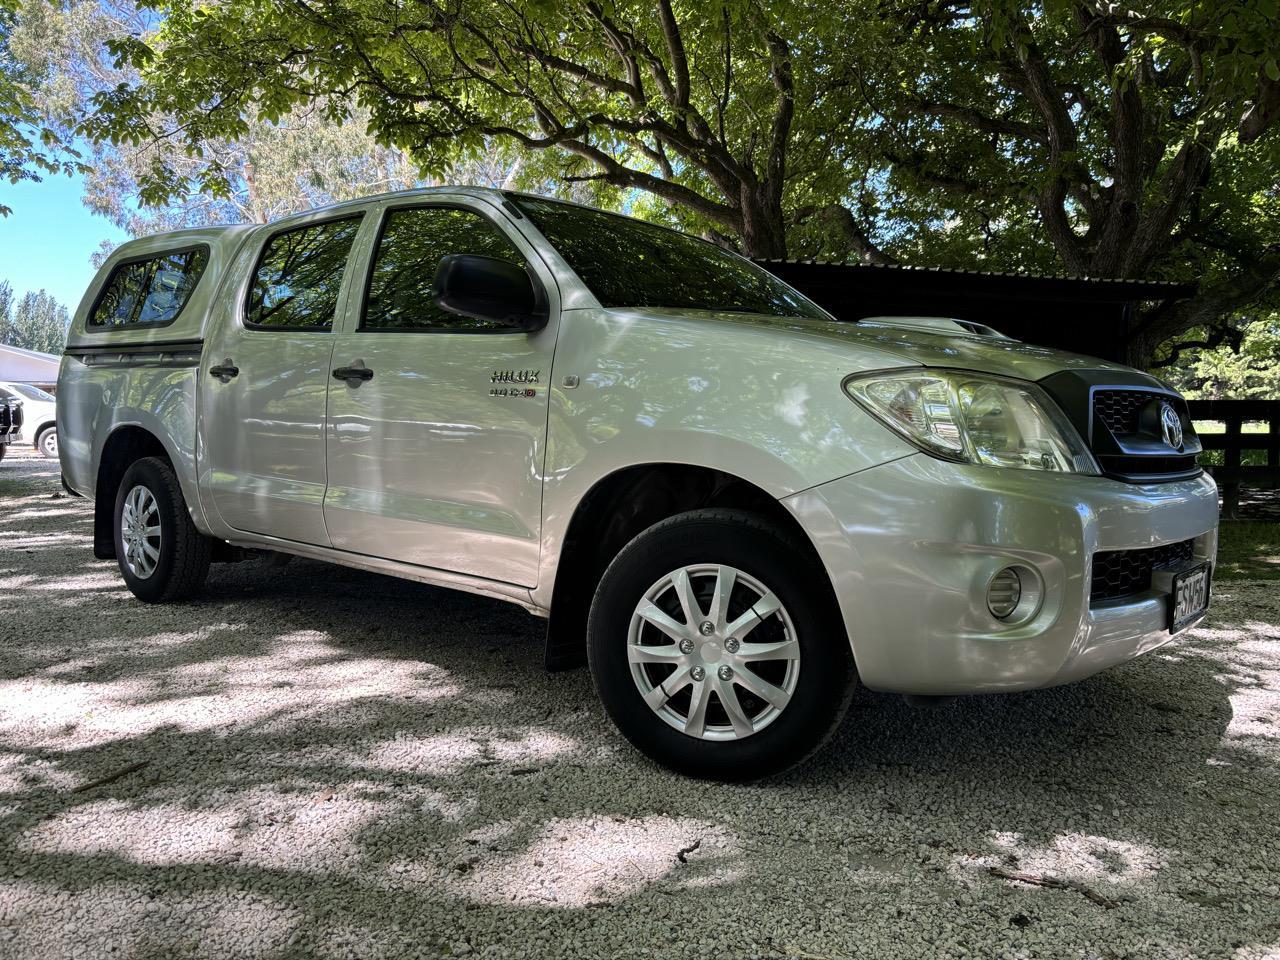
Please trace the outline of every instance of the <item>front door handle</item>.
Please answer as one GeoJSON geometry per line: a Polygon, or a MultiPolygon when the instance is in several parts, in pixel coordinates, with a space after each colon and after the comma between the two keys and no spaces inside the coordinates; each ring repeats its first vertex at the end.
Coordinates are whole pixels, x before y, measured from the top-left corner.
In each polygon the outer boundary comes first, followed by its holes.
{"type": "Polygon", "coordinates": [[[239,369],[230,358],[226,358],[221,364],[213,366],[209,370],[209,374],[223,383],[227,383],[239,374],[239,369]]]}
{"type": "Polygon", "coordinates": [[[353,366],[335,368],[332,373],[335,378],[345,381],[351,386],[373,379],[373,371],[365,366],[353,366]]]}

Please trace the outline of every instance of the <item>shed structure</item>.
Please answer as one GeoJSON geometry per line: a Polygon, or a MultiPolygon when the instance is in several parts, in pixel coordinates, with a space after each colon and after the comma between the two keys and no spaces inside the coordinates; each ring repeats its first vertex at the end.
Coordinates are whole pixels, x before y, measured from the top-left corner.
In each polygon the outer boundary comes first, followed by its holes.
{"type": "Polygon", "coordinates": [[[842,264],[818,261],[761,260],[757,262],[841,319],[853,321],[872,316],[938,316],[986,324],[1018,340],[1126,362],[1130,337],[1136,332],[1137,305],[1148,303],[1167,303],[1191,297],[1198,287],[1192,283],[1080,278],[882,265],[842,264]]]}

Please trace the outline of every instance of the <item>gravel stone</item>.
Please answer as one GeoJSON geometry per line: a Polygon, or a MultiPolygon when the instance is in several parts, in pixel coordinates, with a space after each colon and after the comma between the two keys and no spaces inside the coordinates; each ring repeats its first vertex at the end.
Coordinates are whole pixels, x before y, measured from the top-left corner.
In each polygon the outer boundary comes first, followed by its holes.
{"type": "Polygon", "coordinates": [[[57,465],[16,449],[0,465],[0,959],[81,957],[358,958],[981,958],[1280,958],[1280,591],[1266,582],[1219,583],[1210,620],[1166,648],[1078,685],[1026,694],[964,699],[942,709],[914,710],[895,697],[861,691],[834,742],[804,767],[766,783],[729,787],[679,778],[644,760],[611,730],[585,672],[549,675],[541,668],[544,624],[510,605],[311,562],[215,565],[204,597],[183,605],[146,607],[129,596],[113,563],[91,557],[91,504],[61,494],[57,465]],[[1006,878],[1008,873],[1054,881],[1045,887],[1006,878]]]}

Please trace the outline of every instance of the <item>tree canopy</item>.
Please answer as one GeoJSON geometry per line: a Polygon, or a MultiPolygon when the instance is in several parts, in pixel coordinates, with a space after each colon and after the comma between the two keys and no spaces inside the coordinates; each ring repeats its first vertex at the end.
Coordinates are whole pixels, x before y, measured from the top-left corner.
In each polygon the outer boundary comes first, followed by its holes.
{"type": "Polygon", "coordinates": [[[1280,315],[1274,312],[1243,325],[1231,343],[1224,343],[1211,347],[1199,345],[1185,356],[1174,358],[1176,362],[1160,372],[1178,389],[1191,399],[1275,399],[1280,397],[1280,315]]]}
{"type": "MultiPolygon", "coordinates": [[[[18,22],[18,0],[0,0],[0,178],[14,184],[27,180],[39,181],[46,173],[68,173],[84,169],[77,151],[53,128],[46,124],[32,91],[35,79],[25,65],[15,58],[11,49],[11,39],[18,22]]],[[[7,216],[13,210],[0,202],[0,216],[7,216]]]]}
{"type": "MultiPolygon", "coordinates": [[[[373,193],[422,185],[418,169],[403,150],[378,144],[368,130],[366,113],[358,109],[344,109],[337,121],[323,99],[300,103],[269,123],[250,105],[242,134],[189,140],[167,137],[87,144],[84,170],[85,204],[134,236],[209,223],[262,222],[313,207],[373,193]]],[[[69,142],[97,95],[138,84],[138,74],[127,64],[116,64],[107,47],[125,38],[152,36],[157,21],[153,14],[128,0],[26,0],[8,38],[13,67],[26,77],[26,100],[42,126],[69,142]]],[[[521,167],[510,152],[491,151],[458,173],[478,182],[503,183],[521,167]]],[[[180,122],[174,117],[155,117],[158,126],[180,122]]]]}
{"type": "MultiPolygon", "coordinates": [[[[1009,0],[860,0],[820,6],[787,0],[640,3],[633,0],[222,0],[152,0],[156,28],[111,37],[107,44],[130,79],[102,91],[83,131],[100,141],[123,146],[179,145],[202,162],[196,185],[216,192],[230,170],[210,160],[209,144],[248,138],[258,122],[279,123],[305,108],[337,125],[359,119],[382,146],[406,151],[424,176],[437,176],[501,143],[521,151],[528,176],[585,184],[602,200],[723,240],[754,256],[819,255],[868,261],[1046,270],[1095,275],[1201,280],[1201,293],[1191,301],[1142,313],[1134,359],[1142,363],[1168,337],[1221,323],[1232,311],[1273,301],[1280,270],[1280,75],[1273,38],[1280,33],[1275,0],[1137,0],[1125,6],[1094,0],[1051,0],[1032,7],[1009,0]]],[[[154,200],[185,190],[194,177],[173,149],[159,152],[136,179],[144,196],[154,200]]]]}

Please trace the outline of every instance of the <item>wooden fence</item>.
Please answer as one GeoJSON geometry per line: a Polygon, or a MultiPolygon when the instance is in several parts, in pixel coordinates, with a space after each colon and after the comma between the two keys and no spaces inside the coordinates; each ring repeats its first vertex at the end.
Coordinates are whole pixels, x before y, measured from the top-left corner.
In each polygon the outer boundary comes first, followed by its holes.
{"type": "MultiPolygon", "coordinates": [[[[1273,487],[1280,483],[1280,400],[1213,400],[1209,401],[1189,401],[1189,412],[1194,421],[1221,421],[1225,426],[1224,433],[1200,433],[1200,439],[1205,450],[1223,450],[1223,464],[1206,466],[1220,486],[1223,498],[1223,517],[1235,518],[1238,511],[1240,485],[1245,483],[1273,487]],[[1243,463],[1246,451],[1257,451],[1265,454],[1265,463],[1243,463]],[[1266,433],[1243,433],[1244,423],[1266,423],[1266,433]]],[[[1257,456],[1249,459],[1262,460],[1257,456]]]]}

